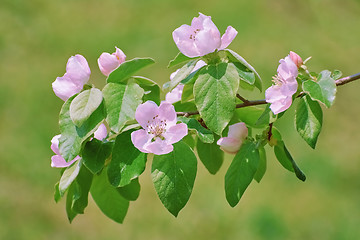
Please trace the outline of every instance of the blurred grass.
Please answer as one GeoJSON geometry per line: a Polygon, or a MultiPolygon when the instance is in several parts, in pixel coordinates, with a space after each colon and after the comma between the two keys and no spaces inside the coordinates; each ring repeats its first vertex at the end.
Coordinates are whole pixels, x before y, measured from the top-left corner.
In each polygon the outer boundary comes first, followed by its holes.
{"type": "MultiPolygon", "coordinates": [[[[204,239],[360,239],[360,206],[360,183],[358,176],[360,167],[359,130],[360,113],[358,109],[360,83],[356,82],[339,88],[336,103],[329,111],[325,109],[323,130],[316,150],[309,149],[294,130],[291,110],[286,114],[278,124],[293,155],[309,178],[303,183],[281,168],[268,148],[268,170],[261,184],[252,183],[238,206],[233,209],[225,202],[223,177],[229,164],[230,157],[216,176],[210,176],[200,164],[192,198],[177,219],[173,218],[160,203],[153,188],[148,170],[141,176],[142,190],[139,200],[131,204],[128,214],[123,225],[115,224],[101,214],[91,199],[85,215],[78,216],[70,226],[66,219],[64,200],[56,205],[52,198],[53,187],[59,176],[58,170],[50,168],[50,139],[58,133],[57,116],[62,103],[52,92],[51,83],[58,76],[64,75],[66,60],[72,55],[79,53],[86,57],[92,70],[91,82],[100,87],[104,86],[104,78],[98,69],[96,60],[103,51],[114,52],[114,46],[119,46],[129,58],[151,56],[158,62],[154,65],[141,73],[161,83],[167,81],[173,69],[166,69],[167,62],[179,52],[172,40],[171,32],[183,23],[189,24],[198,11],[211,16],[222,33],[230,24],[240,32],[229,47],[244,56],[257,70],[263,78],[265,87],[271,84],[270,78],[275,72],[279,61],[292,49],[304,57],[313,56],[309,64],[313,71],[340,69],[346,76],[360,71],[360,15],[360,4],[359,0],[229,1],[190,1],[140,0],[136,1],[114,0],[71,0],[57,1],[35,0],[1,0],[0,6],[0,239],[204,239]]],[[[262,93],[252,97],[264,97],[262,93]]]]}

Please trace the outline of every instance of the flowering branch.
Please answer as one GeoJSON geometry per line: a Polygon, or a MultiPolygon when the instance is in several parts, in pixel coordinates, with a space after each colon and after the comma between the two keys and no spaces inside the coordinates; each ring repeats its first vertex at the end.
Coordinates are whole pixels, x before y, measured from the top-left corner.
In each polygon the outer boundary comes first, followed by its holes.
{"type": "MultiPolygon", "coordinates": [[[[237,93],[236,97],[243,101],[243,103],[238,104],[237,103],[236,108],[242,108],[250,106],[260,105],[267,104],[266,100],[265,99],[257,100],[253,100],[251,101],[244,98],[238,94],[237,93]]],[[[339,79],[335,81],[337,87],[338,86],[344,85],[346,84],[356,80],[360,79],[360,73],[358,73],[353,75],[352,75],[339,79]]],[[[181,116],[188,117],[190,116],[199,114],[199,112],[198,111],[194,111],[192,112],[177,112],[177,116],[181,116]]],[[[296,96],[297,98],[303,96],[304,94],[304,92],[303,92],[296,96]]]]}

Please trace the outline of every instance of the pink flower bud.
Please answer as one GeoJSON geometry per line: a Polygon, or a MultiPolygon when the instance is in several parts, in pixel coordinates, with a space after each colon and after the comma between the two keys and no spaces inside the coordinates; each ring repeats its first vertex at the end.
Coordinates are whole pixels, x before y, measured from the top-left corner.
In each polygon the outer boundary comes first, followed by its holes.
{"type": "Polygon", "coordinates": [[[302,59],[299,55],[292,51],[290,51],[290,56],[291,60],[295,63],[298,68],[300,68],[303,63],[302,59]]]}
{"type": "Polygon", "coordinates": [[[106,52],[102,53],[98,59],[98,64],[101,71],[105,76],[107,76],[113,71],[121,65],[125,60],[126,56],[123,52],[123,51],[116,47],[115,46],[116,50],[114,53],[110,54],[106,52]]]}
{"type": "Polygon", "coordinates": [[[228,136],[220,138],[217,142],[217,145],[220,145],[220,147],[223,151],[228,153],[231,154],[236,154],[239,150],[243,142],[247,136],[248,134],[248,130],[245,124],[246,123],[240,122],[229,126],[228,136]]]}

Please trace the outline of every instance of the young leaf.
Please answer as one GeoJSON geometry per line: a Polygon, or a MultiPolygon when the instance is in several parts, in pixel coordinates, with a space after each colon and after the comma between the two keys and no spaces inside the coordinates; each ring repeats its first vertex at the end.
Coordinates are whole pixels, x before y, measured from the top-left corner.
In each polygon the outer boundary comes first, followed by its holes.
{"type": "Polygon", "coordinates": [[[211,174],[216,174],[222,165],[224,157],[224,153],[216,143],[219,138],[220,137],[216,137],[216,140],[212,143],[205,143],[201,141],[197,141],[197,143],[196,147],[199,158],[206,168],[211,174]]]}
{"type": "Polygon", "coordinates": [[[65,192],[78,175],[80,170],[81,165],[81,161],[79,160],[78,160],[66,169],[62,175],[60,179],[59,186],[59,192],[61,196],[63,196],[65,192]]]}
{"type": "Polygon", "coordinates": [[[335,99],[336,89],[336,85],[335,81],[331,76],[331,72],[327,70],[325,70],[320,73],[318,77],[317,82],[310,80],[303,82],[302,87],[304,91],[305,92],[309,94],[312,99],[318,101],[322,103],[327,107],[331,107],[335,99]]]}
{"type": "Polygon", "coordinates": [[[256,148],[256,144],[254,142],[246,141],[242,145],[239,151],[234,158],[225,176],[225,188],[226,198],[231,207],[235,207],[237,205],[246,189],[251,182],[258,168],[260,158],[259,154],[259,150],[256,148]]]}
{"type": "Polygon", "coordinates": [[[189,61],[193,59],[193,58],[188,57],[183,54],[180,52],[179,52],[174,59],[169,62],[168,67],[168,68],[173,67],[182,63],[188,62],[189,61]]]}
{"type": "Polygon", "coordinates": [[[234,62],[234,63],[238,62],[240,63],[252,72],[254,73],[256,78],[255,79],[254,85],[261,91],[262,91],[262,83],[261,78],[260,76],[252,66],[242,57],[235,52],[229,49],[225,49],[226,52],[229,58],[230,62],[234,62]]]}
{"type": "Polygon", "coordinates": [[[126,122],[135,119],[135,112],[138,105],[142,103],[142,98],[144,93],[143,89],[139,87],[139,85],[135,83],[130,82],[127,84],[109,83],[104,87],[103,92],[106,107],[107,111],[107,117],[106,119],[111,129],[116,132],[119,132],[120,129],[123,128],[126,122]]]}
{"type": "Polygon", "coordinates": [[[92,114],[100,105],[102,101],[102,93],[99,89],[93,88],[92,88],[82,92],[74,98],[75,99],[71,102],[70,109],[70,116],[73,122],[77,127],[81,127],[83,124],[92,114]]]}
{"type": "Polygon", "coordinates": [[[105,161],[110,155],[112,151],[113,144],[110,142],[104,143],[94,138],[90,141],[85,144],[82,155],[83,162],[86,167],[94,174],[95,174],[101,171],[104,166],[105,162],[105,161]]]}
{"type": "Polygon", "coordinates": [[[315,148],[318,136],[320,134],[322,126],[322,119],[323,117],[322,110],[318,102],[312,100],[307,96],[302,98],[301,98],[298,104],[295,114],[295,122],[296,128],[301,137],[313,148],[315,148]]]}
{"type": "Polygon", "coordinates": [[[267,168],[266,153],[265,149],[264,147],[260,147],[259,150],[259,155],[260,159],[258,168],[254,176],[254,178],[259,184],[265,173],[267,168]]]}
{"type": "Polygon", "coordinates": [[[73,183],[75,186],[73,195],[72,206],[72,211],[78,213],[78,214],[82,214],[84,213],[84,209],[87,207],[88,203],[88,195],[92,181],[93,176],[89,170],[86,167],[82,166],[78,175],[73,183]]]}
{"type": "Polygon", "coordinates": [[[108,217],[118,223],[122,223],[126,215],[129,205],[129,201],[122,197],[118,190],[110,184],[107,178],[106,169],[104,169],[100,175],[95,175],[93,179],[92,185],[90,189],[90,192],[95,202],[102,212],[108,217]]]}
{"type": "Polygon", "coordinates": [[[134,79],[136,84],[137,84],[142,88],[144,89],[144,94],[143,99],[144,101],[151,100],[160,105],[160,89],[159,85],[155,82],[147,78],[139,76],[133,76],[133,80],[134,79]]]}
{"type": "Polygon", "coordinates": [[[233,115],[235,108],[236,93],[239,86],[239,78],[234,64],[222,63],[212,65],[208,65],[201,70],[197,79],[194,85],[194,89],[195,103],[200,113],[200,115],[204,120],[208,128],[216,133],[216,134],[221,135],[223,129],[227,126],[233,115]]]}
{"type": "Polygon", "coordinates": [[[143,68],[156,62],[153,59],[149,58],[135,58],[130,60],[129,60],[122,63],[117,69],[110,73],[110,74],[107,79],[107,83],[126,83],[126,79],[127,80],[138,71],[143,68]]]}
{"type": "Polygon", "coordinates": [[[179,142],[173,145],[175,150],[167,154],[163,155],[155,155],[153,159],[151,174],[156,191],[161,201],[168,211],[176,217],[181,209],[185,206],[190,197],[196,176],[197,168],[197,162],[196,157],[188,145],[182,142],[179,142]]]}
{"type": "Polygon", "coordinates": [[[141,189],[138,178],[136,178],[132,180],[130,184],[126,185],[127,186],[117,188],[118,192],[126,199],[130,201],[135,201],[139,197],[140,191],[140,187],[141,189]]]}
{"type": "Polygon", "coordinates": [[[332,78],[335,80],[337,80],[341,78],[342,74],[343,73],[339,70],[334,70],[331,75],[331,79],[332,78]]]}
{"type": "Polygon", "coordinates": [[[179,120],[184,123],[187,124],[188,128],[191,129],[195,130],[200,140],[205,143],[210,143],[214,142],[214,137],[213,133],[209,130],[203,127],[196,119],[183,117],[178,117],[178,121],[179,120]]]}
{"type": "Polygon", "coordinates": [[[196,64],[199,59],[195,59],[193,60],[192,60],[187,63],[181,68],[179,70],[172,79],[169,84],[169,89],[166,90],[171,90],[177,86],[180,82],[190,75],[194,68],[196,64]]]}
{"type": "Polygon", "coordinates": [[[277,145],[274,146],[274,150],[276,157],[283,167],[292,172],[295,172],[297,178],[303,181],[307,180],[306,179],[306,177],[304,173],[302,172],[293,159],[291,155],[287,149],[283,141],[279,140],[277,141],[277,145]]]}
{"type": "Polygon", "coordinates": [[[71,97],[63,104],[63,105],[60,112],[59,119],[59,123],[61,136],[59,140],[59,150],[61,154],[61,155],[66,161],[70,161],[74,159],[79,153],[81,148],[82,138],[79,137],[77,133],[76,128],[70,117],[70,110],[69,112],[71,101],[77,96],[75,95],[71,97]]]}
{"type": "Polygon", "coordinates": [[[116,187],[122,187],[128,185],[134,179],[140,176],[145,169],[146,161],[146,154],[136,149],[131,141],[131,130],[122,133],[117,136],[113,150],[112,155],[112,159],[109,165],[108,170],[108,177],[111,184],[116,187]]]}

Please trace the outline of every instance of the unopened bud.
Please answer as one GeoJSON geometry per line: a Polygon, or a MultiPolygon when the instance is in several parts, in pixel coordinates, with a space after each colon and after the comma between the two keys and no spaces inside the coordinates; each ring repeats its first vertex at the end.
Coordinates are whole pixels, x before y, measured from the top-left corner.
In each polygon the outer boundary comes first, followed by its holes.
{"type": "Polygon", "coordinates": [[[290,57],[291,59],[297,66],[299,69],[303,64],[302,58],[299,55],[292,51],[290,51],[290,57]]]}

